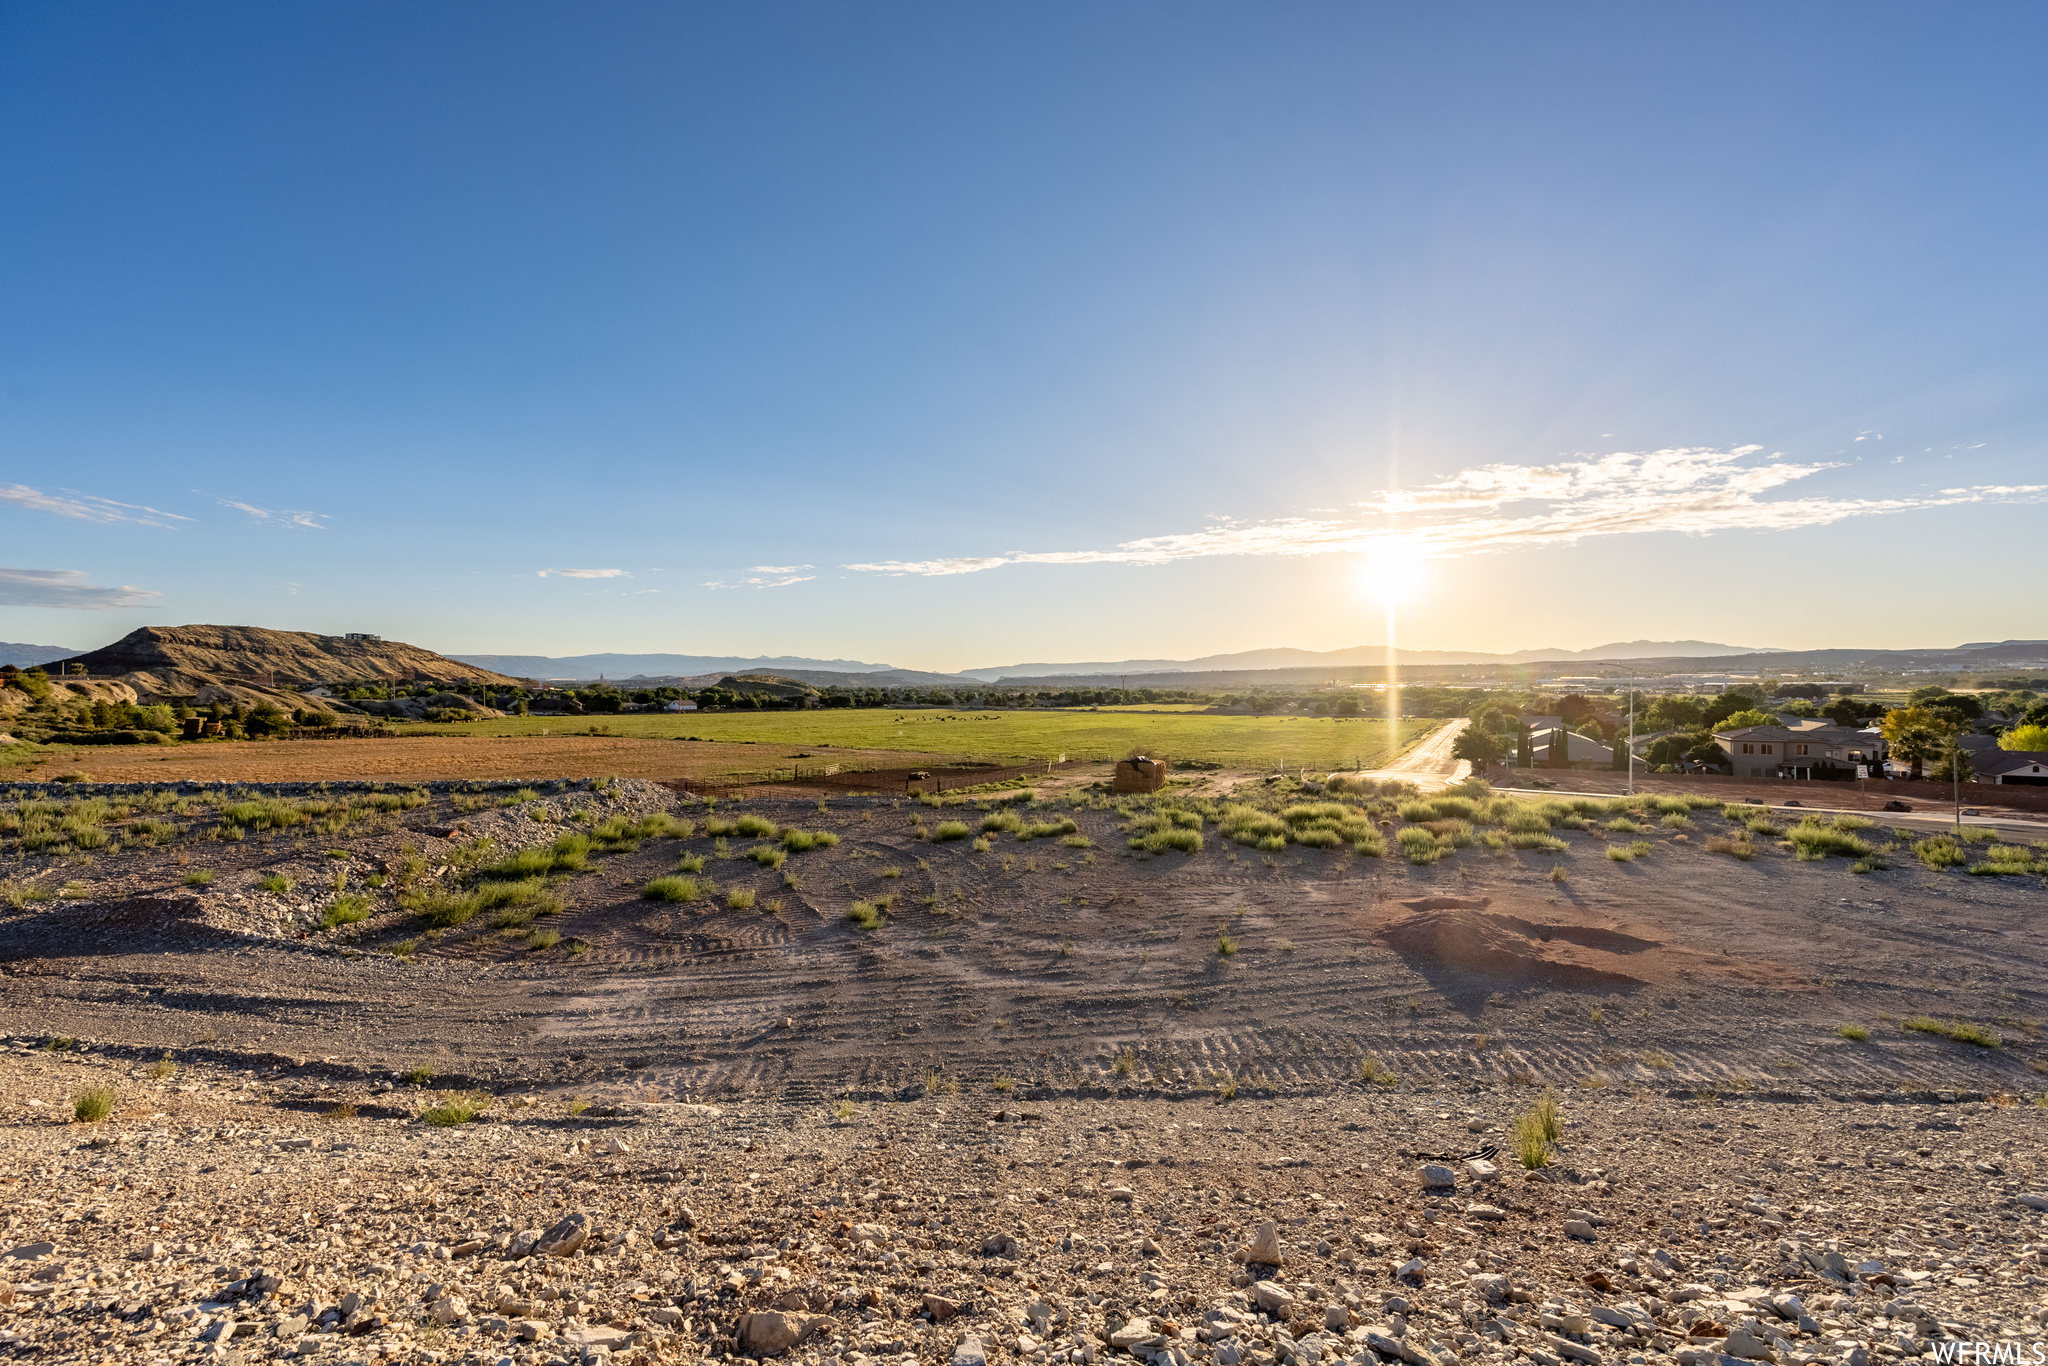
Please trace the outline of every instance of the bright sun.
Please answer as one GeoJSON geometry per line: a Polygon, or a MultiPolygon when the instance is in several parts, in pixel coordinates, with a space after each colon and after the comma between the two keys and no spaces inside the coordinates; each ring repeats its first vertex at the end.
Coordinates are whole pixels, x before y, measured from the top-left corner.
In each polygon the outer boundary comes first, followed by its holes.
{"type": "Polygon", "coordinates": [[[1428,583],[1426,560],[1410,547],[1390,547],[1368,554],[1358,567],[1356,583],[1363,595],[1390,603],[1405,602],[1419,595],[1428,583]]]}

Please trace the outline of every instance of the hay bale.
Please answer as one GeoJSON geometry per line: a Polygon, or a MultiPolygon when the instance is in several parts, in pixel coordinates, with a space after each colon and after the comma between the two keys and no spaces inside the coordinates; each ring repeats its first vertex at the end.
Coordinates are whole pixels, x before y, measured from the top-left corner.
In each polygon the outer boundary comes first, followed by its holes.
{"type": "Polygon", "coordinates": [[[1112,790],[1117,793],[1146,793],[1159,791],[1165,786],[1170,766],[1165,759],[1155,759],[1144,756],[1135,756],[1118,762],[1113,775],[1112,790]]]}

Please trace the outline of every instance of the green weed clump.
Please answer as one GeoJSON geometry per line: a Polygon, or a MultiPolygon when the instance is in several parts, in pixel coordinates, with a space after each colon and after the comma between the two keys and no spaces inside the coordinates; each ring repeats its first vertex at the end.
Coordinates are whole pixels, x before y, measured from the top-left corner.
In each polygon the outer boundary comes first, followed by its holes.
{"type": "Polygon", "coordinates": [[[1705,847],[1708,852],[1726,854],[1744,862],[1755,858],[1755,847],[1745,834],[1742,838],[1731,838],[1723,836],[1712,836],[1706,842],[1705,847]]]}
{"type": "Polygon", "coordinates": [[[935,839],[940,842],[954,841],[968,838],[972,832],[965,822],[949,820],[940,822],[935,831],[935,839]]]}
{"type": "Polygon", "coordinates": [[[1070,818],[1064,818],[1059,820],[1033,823],[1022,826],[1016,833],[1017,839],[1021,841],[1058,837],[1076,833],[1079,826],[1070,818]]]}
{"type": "Polygon", "coordinates": [[[1870,1037],[1870,1030],[1862,1025],[1846,1024],[1837,1028],[1834,1032],[1837,1036],[1854,1042],[1866,1042],[1870,1037]]]}
{"type": "Polygon", "coordinates": [[[1412,865],[1426,865],[1439,860],[1447,851],[1432,832],[1421,826],[1412,825],[1401,828],[1395,835],[1405,859],[1412,865]]]}
{"type": "Polygon", "coordinates": [[[772,870],[778,870],[783,867],[789,855],[784,848],[769,844],[756,845],[746,855],[759,865],[772,870]]]}
{"type": "Polygon", "coordinates": [[[118,1094],[112,1087],[104,1085],[92,1085],[81,1090],[74,1098],[73,1113],[74,1121],[81,1123],[98,1123],[109,1117],[120,1100],[118,1094]]]}
{"type": "Polygon", "coordinates": [[[781,837],[783,847],[791,853],[799,853],[834,847],[840,842],[840,837],[835,833],[827,831],[807,831],[791,828],[783,831],[781,837]]]}
{"type": "Polygon", "coordinates": [[[1003,810],[986,814],[979,825],[983,834],[996,834],[1021,830],[1023,826],[1022,818],[1013,810],[1003,810]]]}
{"type": "Polygon", "coordinates": [[[737,911],[750,909],[755,905],[756,893],[750,889],[734,889],[728,893],[726,905],[729,909],[737,911]]]}
{"type": "Polygon", "coordinates": [[[1517,1161],[1526,1169],[1535,1170],[1547,1167],[1552,1162],[1552,1149],[1563,1128],[1557,1100],[1553,1092],[1546,1090],[1530,1109],[1516,1118],[1509,1130],[1510,1143],[1517,1161]]]}
{"type": "Polygon", "coordinates": [[[1901,1028],[1908,1031],[1926,1033],[1983,1048],[1998,1048],[2002,1041],[1996,1033],[1985,1026],[1963,1021],[1941,1021],[1924,1015],[1908,1017],[1901,1021],[1901,1028]]]}
{"type": "Polygon", "coordinates": [[[333,929],[343,925],[357,923],[367,918],[371,914],[372,906],[367,898],[357,894],[345,893],[334,898],[322,916],[321,924],[324,928],[333,929]]]}
{"type": "Polygon", "coordinates": [[[1640,840],[1622,844],[1610,844],[1606,849],[1606,855],[1611,861],[1622,862],[1632,861],[1652,851],[1653,846],[1649,842],[1640,840]]]}
{"type": "Polygon", "coordinates": [[[884,927],[887,923],[887,918],[882,909],[869,900],[855,900],[844,917],[859,930],[874,931],[884,927]]]}
{"type": "Polygon", "coordinates": [[[1360,1070],[1360,1079],[1367,1084],[1390,1088],[1398,1086],[1399,1076],[1374,1056],[1367,1056],[1361,1059],[1360,1070]]]}
{"type": "Polygon", "coordinates": [[[694,877],[669,875],[653,879],[644,886],[641,894],[643,899],[675,903],[695,902],[703,897],[705,891],[694,877]]]}
{"type": "Polygon", "coordinates": [[[1809,816],[1792,828],[1786,837],[1794,848],[1795,856],[1803,861],[1817,861],[1831,855],[1860,858],[1870,855],[1873,851],[1872,846],[1850,830],[1809,816]]]}
{"type": "Polygon", "coordinates": [[[1920,840],[1913,845],[1913,854],[1929,867],[1938,869],[1966,864],[1968,860],[1967,852],[1957,840],[1950,835],[1944,834],[1920,840]]]}
{"type": "Polygon", "coordinates": [[[733,823],[734,832],[745,837],[756,838],[775,838],[780,832],[773,821],[757,814],[748,813],[740,816],[733,823]]]}
{"type": "Polygon", "coordinates": [[[212,870],[202,869],[194,869],[187,872],[182,879],[184,886],[195,888],[201,888],[211,885],[216,875],[212,870]]]}
{"type": "Polygon", "coordinates": [[[426,1124],[436,1127],[454,1127],[475,1120],[488,1106],[490,1098],[480,1093],[471,1092],[445,1098],[438,1104],[423,1112],[421,1118],[426,1124]]]}

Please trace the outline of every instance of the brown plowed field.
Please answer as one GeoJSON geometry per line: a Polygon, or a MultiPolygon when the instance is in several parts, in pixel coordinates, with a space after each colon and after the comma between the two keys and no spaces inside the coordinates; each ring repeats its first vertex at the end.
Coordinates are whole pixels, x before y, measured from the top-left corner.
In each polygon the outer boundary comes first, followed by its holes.
{"type": "MultiPolygon", "coordinates": [[[[263,783],[315,781],[638,777],[652,780],[707,779],[789,765],[801,749],[762,744],[577,736],[467,737],[425,735],[375,739],[224,742],[173,747],[121,746],[82,749],[10,775],[32,781],[80,770],[97,782],[154,782],[263,783]]],[[[943,764],[953,756],[913,751],[831,749],[801,762],[895,769],[943,764]]]]}

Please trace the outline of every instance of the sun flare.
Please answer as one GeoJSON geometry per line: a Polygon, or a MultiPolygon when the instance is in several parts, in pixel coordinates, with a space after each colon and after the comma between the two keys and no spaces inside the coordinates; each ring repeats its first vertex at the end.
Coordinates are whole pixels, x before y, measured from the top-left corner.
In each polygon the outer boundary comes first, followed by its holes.
{"type": "Polygon", "coordinates": [[[1361,561],[1356,572],[1356,585],[1363,595],[1392,604],[1408,601],[1418,596],[1427,588],[1429,576],[1425,557],[1415,548],[1404,545],[1390,545],[1367,554],[1361,561]]]}

